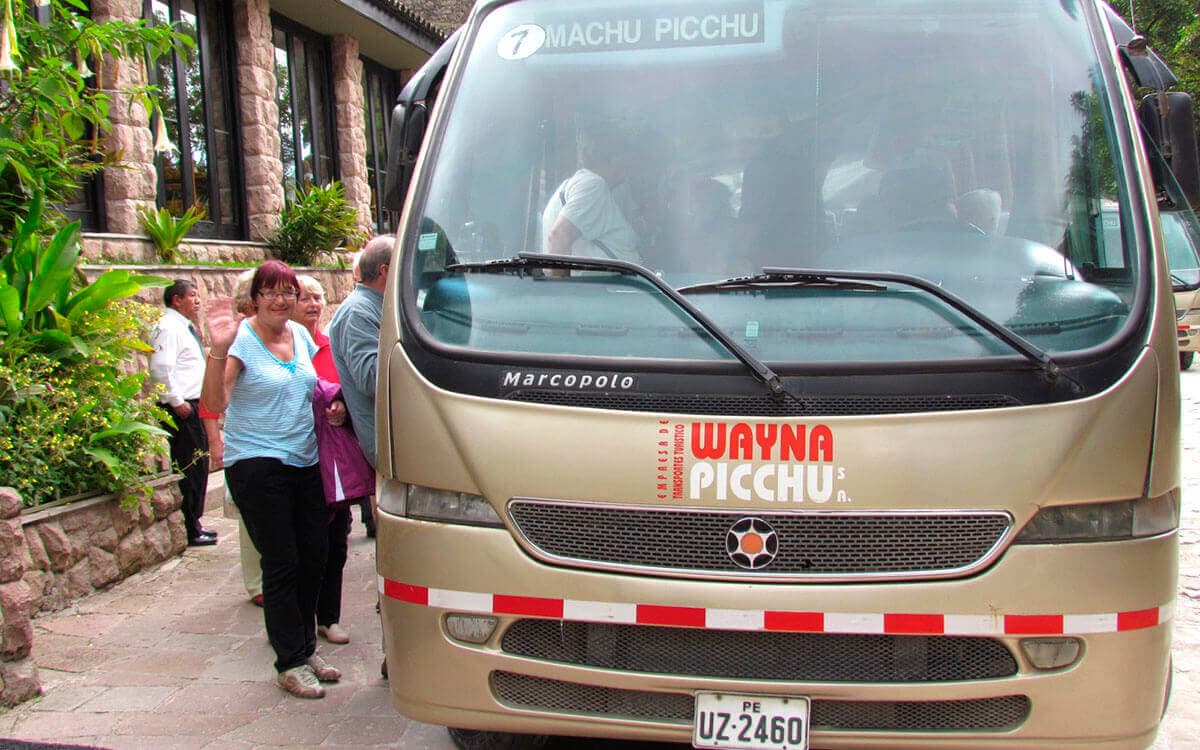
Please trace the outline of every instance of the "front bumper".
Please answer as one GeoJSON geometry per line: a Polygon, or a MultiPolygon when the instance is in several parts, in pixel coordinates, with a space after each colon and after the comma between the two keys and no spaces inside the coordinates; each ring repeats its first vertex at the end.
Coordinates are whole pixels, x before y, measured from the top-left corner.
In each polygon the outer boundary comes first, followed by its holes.
{"type": "Polygon", "coordinates": [[[964,580],[868,585],[771,585],[693,581],[625,575],[548,566],[526,556],[505,530],[425,523],[379,513],[378,561],[391,689],[395,707],[410,718],[437,724],[510,732],[683,742],[690,741],[692,695],[699,690],[811,697],[814,708],[813,746],[825,748],[906,747],[1145,748],[1152,742],[1163,711],[1169,668],[1177,535],[1130,542],[1012,547],[989,571],[964,580]],[[725,663],[720,645],[688,663],[703,666],[684,670],[666,652],[671,644],[736,643],[753,647],[772,625],[818,637],[809,646],[848,649],[858,642],[895,651],[900,676],[868,680],[760,677],[725,663]],[[1008,650],[1015,664],[1009,675],[905,679],[909,666],[933,662],[945,638],[962,638],[964,654],[986,641],[1008,650]],[[1068,667],[1042,671],[1031,665],[1019,646],[1022,638],[1059,634],[1076,637],[1082,642],[1080,659],[1068,667]],[[480,613],[497,618],[497,631],[480,646],[457,641],[445,631],[447,614],[480,613]],[[541,634],[546,650],[515,648],[504,637],[519,627],[541,634]],[[716,641],[694,640],[700,630],[716,641]]]}

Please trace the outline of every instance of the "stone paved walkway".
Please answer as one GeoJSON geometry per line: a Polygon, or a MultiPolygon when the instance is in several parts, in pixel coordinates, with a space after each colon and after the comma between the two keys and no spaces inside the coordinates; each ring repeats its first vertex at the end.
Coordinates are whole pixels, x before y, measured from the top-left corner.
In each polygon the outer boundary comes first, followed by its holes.
{"type": "Polygon", "coordinates": [[[338,647],[322,642],[321,653],[344,673],[342,682],[330,686],[324,700],[307,701],[291,698],[274,685],[273,655],[265,636],[261,609],[249,602],[242,586],[238,557],[237,522],[222,518],[219,504],[206,512],[205,525],[221,533],[218,546],[189,548],[182,556],[85,599],[69,609],[35,619],[34,653],[45,695],[0,715],[0,737],[91,745],[114,750],[163,750],[283,748],[424,748],[449,750],[452,746],[443,728],[409,722],[391,708],[386,682],[379,675],[382,655],[375,594],[374,547],[355,515],[345,579],[342,623],[351,633],[352,643],[338,647]]]}

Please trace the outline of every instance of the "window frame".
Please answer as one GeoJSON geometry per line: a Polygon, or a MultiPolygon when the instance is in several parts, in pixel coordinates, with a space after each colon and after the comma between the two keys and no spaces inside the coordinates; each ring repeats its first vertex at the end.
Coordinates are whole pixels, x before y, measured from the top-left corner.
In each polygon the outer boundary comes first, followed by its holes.
{"type": "MultiPolygon", "coordinates": [[[[236,92],[235,79],[237,70],[235,45],[228,42],[233,36],[232,21],[228,5],[217,0],[194,0],[196,15],[196,52],[199,57],[201,85],[205,102],[203,119],[205,146],[209,159],[206,217],[194,225],[189,234],[196,237],[231,240],[245,239],[247,209],[245,192],[241,177],[242,147],[240,128],[240,105],[236,92]],[[219,131],[209,101],[215,94],[224,97],[228,114],[228,128],[233,165],[223,173],[213,170],[216,149],[213,134],[219,131]],[[224,217],[221,212],[221,177],[227,177],[230,184],[225,187],[233,197],[230,204],[236,216],[224,217]],[[226,72],[223,86],[214,85],[213,66],[222,66],[226,72]],[[222,28],[215,30],[209,28],[209,11],[214,12],[222,28]],[[215,50],[216,59],[211,61],[206,53],[215,50]]],[[[195,185],[195,164],[191,150],[185,142],[191,127],[186,85],[188,66],[179,52],[171,52],[170,64],[173,77],[174,104],[177,117],[177,133],[182,195],[185,208],[195,205],[198,197],[195,185]]],[[[161,208],[166,204],[166,154],[155,154],[153,158],[156,172],[156,205],[161,208]]],[[[171,23],[180,21],[180,0],[157,0],[168,6],[171,23]]],[[[143,16],[149,24],[154,22],[154,0],[143,0],[143,16]]],[[[149,83],[160,85],[157,66],[148,66],[149,83]]]]}
{"type": "Polygon", "coordinates": [[[391,114],[402,86],[402,73],[387,67],[369,58],[360,56],[363,69],[362,80],[364,103],[364,131],[368,172],[368,181],[371,192],[370,207],[373,228],[376,233],[393,233],[398,225],[398,212],[389,210],[383,204],[388,174],[387,146],[391,123],[391,114]],[[382,134],[377,131],[378,123],[382,123],[382,134]]]}
{"type": "MultiPolygon", "coordinates": [[[[304,54],[303,84],[306,92],[308,121],[312,124],[312,172],[314,184],[324,185],[340,178],[335,116],[336,101],[333,86],[332,53],[329,37],[273,11],[270,16],[272,27],[272,61],[275,66],[278,49],[277,34],[283,34],[287,65],[292,129],[294,185],[289,186],[289,177],[281,143],[280,159],[284,164],[284,184],[285,200],[293,200],[295,189],[303,184],[303,171],[301,118],[297,116],[297,100],[294,93],[297,89],[298,73],[293,53],[294,43],[302,43],[304,54]],[[317,103],[319,97],[325,102],[323,113],[317,103]],[[327,166],[329,174],[322,174],[327,166]]],[[[280,133],[282,138],[283,121],[280,117],[280,133]]],[[[276,91],[275,101],[279,104],[280,100],[276,91]]]]}

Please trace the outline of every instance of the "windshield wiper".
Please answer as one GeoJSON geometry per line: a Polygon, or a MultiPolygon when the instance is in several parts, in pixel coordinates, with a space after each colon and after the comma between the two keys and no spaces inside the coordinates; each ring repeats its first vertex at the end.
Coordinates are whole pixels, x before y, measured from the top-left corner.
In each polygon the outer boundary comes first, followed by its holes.
{"type": "Polygon", "coordinates": [[[887,288],[881,284],[893,283],[920,289],[946,303],[1038,366],[1051,384],[1062,375],[1060,368],[1049,355],[1004,324],[993,319],[964,300],[933,282],[914,275],[898,273],[839,270],[822,270],[784,267],[766,267],[761,274],[732,278],[682,287],[678,291],[682,294],[703,291],[714,291],[786,286],[791,287],[812,286],[869,291],[882,291],[887,288]]]}
{"type": "Polygon", "coordinates": [[[647,281],[669,298],[683,311],[701,326],[730,353],[746,366],[770,391],[774,397],[795,397],[784,389],[779,376],[763,362],[744,348],[729,334],[692,303],[648,268],[636,263],[614,259],[522,252],[513,258],[471,263],[458,263],[445,266],[447,271],[483,272],[528,271],[548,269],[612,272],[639,277],[647,281]]]}

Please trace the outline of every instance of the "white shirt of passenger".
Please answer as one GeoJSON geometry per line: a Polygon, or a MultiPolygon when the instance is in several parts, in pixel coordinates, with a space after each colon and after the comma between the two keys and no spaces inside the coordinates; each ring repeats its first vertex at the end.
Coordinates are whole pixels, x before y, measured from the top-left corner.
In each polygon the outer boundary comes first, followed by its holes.
{"type": "Polygon", "coordinates": [[[152,331],[151,340],[154,350],[149,359],[149,368],[152,381],[163,385],[164,391],[160,398],[161,402],[172,407],[180,406],[187,400],[199,399],[205,370],[205,353],[190,321],[174,308],[166,308],[152,331]]]}
{"type": "Polygon", "coordinates": [[[581,169],[561,184],[551,196],[542,216],[542,232],[543,248],[548,248],[548,234],[561,214],[579,230],[581,236],[572,244],[571,255],[610,258],[638,262],[640,258],[636,250],[637,238],[636,234],[615,200],[605,180],[599,175],[587,169],[581,169]]]}

